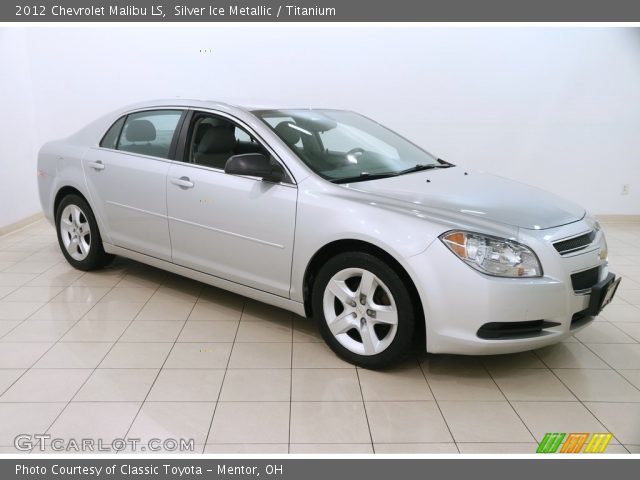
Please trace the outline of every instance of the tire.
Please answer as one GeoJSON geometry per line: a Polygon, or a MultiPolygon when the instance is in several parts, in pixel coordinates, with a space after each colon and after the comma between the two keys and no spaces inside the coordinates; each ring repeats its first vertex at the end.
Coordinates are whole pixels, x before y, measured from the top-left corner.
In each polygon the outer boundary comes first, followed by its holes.
{"type": "Polygon", "coordinates": [[[81,197],[73,193],[64,197],[57,208],[55,219],[57,235],[60,248],[67,261],[76,269],[88,271],[102,268],[110,263],[114,257],[104,251],[101,237],[95,217],[88,203],[81,197]]]}
{"type": "Polygon", "coordinates": [[[400,361],[411,351],[415,324],[415,311],[408,288],[394,269],[371,254],[359,252],[347,252],[338,255],[327,261],[319,271],[312,287],[312,313],[326,342],[339,357],[353,364],[370,369],[380,369],[388,367],[400,361]]]}

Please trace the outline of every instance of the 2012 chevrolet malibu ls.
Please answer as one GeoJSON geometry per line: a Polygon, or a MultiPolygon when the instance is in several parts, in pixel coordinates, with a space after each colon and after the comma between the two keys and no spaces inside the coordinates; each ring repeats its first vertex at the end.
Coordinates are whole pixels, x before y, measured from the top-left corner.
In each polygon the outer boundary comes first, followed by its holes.
{"type": "Polygon", "coordinates": [[[38,158],[39,193],[46,218],[55,223],[59,244],[70,265],[85,271],[104,266],[118,254],[313,318],[329,346],[342,358],[367,368],[381,368],[398,360],[409,351],[415,335],[425,336],[427,351],[464,354],[488,354],[524,351],[558,342],[588,324],[613,297],[620,280],[608,270],[606,240],[600,225],[582,208],[549,193],[504,178],[462,168],[438,158],[372,120],[350,111],[315,109],[256,109],[204,101],[165,100],[135,105],[107,115],[68,138],[43,145],[38,158]]]}

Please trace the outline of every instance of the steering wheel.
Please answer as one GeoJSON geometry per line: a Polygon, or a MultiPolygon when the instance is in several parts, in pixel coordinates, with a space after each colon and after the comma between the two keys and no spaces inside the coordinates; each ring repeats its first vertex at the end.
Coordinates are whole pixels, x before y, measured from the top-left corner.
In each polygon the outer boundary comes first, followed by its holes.
{"type": "Polygon", "coordinates": [[[365,150],[364,149],[359,147],[355,147],[348,151],[345,156],[354,155],[361,155],[361,154],[365,153],[365,150]]]}

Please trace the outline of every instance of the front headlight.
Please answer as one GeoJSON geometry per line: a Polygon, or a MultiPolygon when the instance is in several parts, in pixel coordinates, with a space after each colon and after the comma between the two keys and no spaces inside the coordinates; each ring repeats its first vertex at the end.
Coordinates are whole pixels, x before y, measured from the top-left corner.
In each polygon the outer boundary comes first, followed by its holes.
{"type": "Polygon", "coordinates": [[[449,231],[440,236],[441,241],[459,258],[471,267],[483,273],[496,276],[516,278],[542,277],[542,268],[536,255],[530,248],[511,240],[463,231],[449,231]]]}

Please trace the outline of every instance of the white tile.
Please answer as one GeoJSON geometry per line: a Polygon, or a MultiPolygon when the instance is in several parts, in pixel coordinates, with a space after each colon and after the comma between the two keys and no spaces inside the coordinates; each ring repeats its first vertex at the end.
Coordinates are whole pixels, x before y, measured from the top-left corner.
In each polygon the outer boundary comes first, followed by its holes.
{"type": "Polygon", "coordinates": [[[121,342],[174,342],[177,338],[183,326],[183,322],[177,321],[140,321],[136,320],[130,324],[120,339],[121,342]]]}
{"type": "Polygon", "coordinates": [[[354,366],[341,359],[333,352],[329,348],[325,343],[293,343],[293,353],[292,362],[293,368],[354,368],[354,366]]]}
{"type": "Polygon", "coordinates": [[[193,307],[193,305],[189,303],[179,302],[166,302],[150,302],[145,305],[136,317],[136,321],[162,320],[183,321],[187,319],[193,307]]]}
{"type": "Polygon", "coordinates": [[[514,408],[522,420],[533,434],[537,441],[541,441],[546,433],[553,432],[600,432],[604,431],[603,425],[579,402],[511,402],[514,408]]]}
{"type": "Polygon", "coordinates": [[[96,441],[100,440],[104,443],[110,443],[117,438],[123,438],[137,413],[141,404],[137,402],[74,402],[69,404],[51,427],[48,432],[52,437],[66,439],[73,439],[90,438],[96,441]]]}
{"type": "Polygon", "coordinates": [[[151,439],[178,439],[193,440],[195,444],[204,444],[214,412],[215,403],[211,402],[146,402],[142,407],[134,422],[128,435],[132,438],[140,438],[143,442],[147,442],[151,439]]]}
{"type": "Polygon", "coordinates": [[[25,369],[12,369],[0,368],[0,395],[6,390],[24,373],[25,369]]]}
{"type": "Polygon", "coordinates": [[[13,446],[15,437],[21,434],[28,433],[45,433],[48,428],[65,406],[67,403],[32,403],[22,402],[20,403],[0,403],[0,445],[7,446],[13,446]]]}
{"type": "Polygon", "coordinates": [[[549,368],[599,368],[606,369],[610,367],[588,348],[584,345],[577,343],[561,343],[537,350],[536,353],[549,368]]]}
{"type": "Polygon", "coordinates": [[[55,342],[62,338],[69,329],[74,325],[75,321],[49,321],[27,322],[23,322],[2,338],[1,342],[55,342]]]}
{"type": "Polygon", "coordinates": [[[173,347],[165,364],[164,368],[226,368],[230,357],[232,347],[232,343],[176,343],[173,347]]]}
{"type": "Polygon", "coordinates": [[[86,314],[83,319],[91,321],[129,321],[133,320],[142,308],[144,304],[143,302],[122,302],[113,301],[109,302],[99,302],[92,307],[86,314]]]}
{"type": "Polygon", "coordinates": [[[125,402],[127,401],[131,402],[144,401],[158,373],[158,369],[98,369],[94,371],[72,400],[75,401],[125,402]]]}
{"type": "Polygon", "coordinates": [[[640,344],[594,344],[589,347],[606,362],[614,368],[617,369],[640,369],[640,344]]]}
{"type": "Polygon", "coordinates": [[[621,443],[626,444],[640,445],[640,403],[618,403],[596,402],[587,402],[585,405],[605,427],[610,432],[614,434],[621,443]]]}
{"type": "Polygon", "coordinates": [[[405,402],[366,402],[366,410],[372,438],[374,443],[403,443],[450,442],[454,441],[435,401],[423,401],[419,402],[407,401],[405,402]]]}
{"type": "Polygon", "coordinates": [[[294,444],[296,443],[290,445],[289,453],[294,454],[370,454],[374,453],[372,443],[367,443],[355,444],[333,443],[325,444],[321,443],[317,444],[312,443],[304,444],[294,444]]]}
{"type": "Polygon", "coordinates": [[[512,408],[509,403],[496,401],[492,402],[468,401],[439,401],[439,406],[456,442],[479,442],[490,443],[513,442],[531,442],[535,440],[512,408]]]}
{"type": "Polygon", "coordinates": [[[577,339],[584,343],[590,344],[597,343],[608,343],[612,344],[623,343],[633,343],[636,341],[615,325],[608,322],[594,322],[583,330],[579,332],[575,335],[577,339]]]}
{"type": "Polygon", "coordinates": [[[221,369],[163,369],[156,380],[148,396],[148,401],[217,401],[225,371],[221,369]]]}
{"type": "Polygon", "coordinates": [[[27,343],[0,343],[0,365],[4,368],[29,368],[54,344],[49,342],[29,342],[27,343]]]}
{"type": "Polygon", "coordinates": [[[95,368],[103,359],[113,344],[110,342],[65,342],[63,343],[57,343],[41,357],[33,368],[95,368]]]}
{"type": "Polygon", "coordinates": [[[166,359],[173,344],[169,343],[117,343],[106,356],[99,366],[99,368],[160,368],[166,359]]]}
{"type": "Polygon", "coordinates": [[[23,320],[27,318],[43,306],[45,302],[21,302],[0,300],[0,320],[23,320]]]}
{"type": "Polygon", "coordinates": [[[123,333],[129,325],[129,321],[101,321],[79,320],[62,338],[61,342],[79,342],[83,341],[90,342],[112,342],[117,340],[123,333]]]}
{"type": "Polygon", "coordinates": [[[291,443],[367,443],[371,441],[364,408],[363,402],[291,402],[291,443]]]}
{"type": "Polygon", "coordinates": [[[459,453],[455,443],[392,443],[388,444],[382,443],[376,443],[374,446],[376,454],[454,454],[459,453]]]}
{"type": "Polygon", "coordinates": [[[64,287],[52,286],[22,286],[12,292],[3,298],[4,301],[35,302],[47,302],[57,295],[64,287]]]}
{"type": "Polygon", "coordinates": [[[196,321],[195,322],[187,321],[178,338],[177,342],[233,342],[236,336],[237,324],[233,322],[218,322],[196,321]]]}
{"type": "Polygon", "coordinates": [[[233,347],[229,364],[229,368],[291,368],[291,343],[236,343],[233,347]]]}
{"type": "Polygon", "coordinates": [[[362,395],[357,373],[355,369],[292,369],[292,381],[291,392],[293,401],[362,401],[362,395]]]}
{"type": "Polygon", "coordinates": [[[226,373],[220,396],[220,401],[289,401],[291,397],[291,371],[287,369],[229,369],[226,373]]]}
{"type": "Polygon", "coordinates": [[[495,372],[491,375],[508,400],[556,401],[575,401],[575,397],[550,370],[544,369],[516,369],[500,372],[495,372]]]}
{"type": "Polygon", "coordinates": [[[88,377],[91,373],[91,369],[57,369],[37,370],[33,369],[28,371],[5,392],[0,398],[0,402],[60,402],[69,401],[88,377]]]}
{"type": "Polygon", "coordinates": [[[361,369],[357,370],[362,390],[362,394],[365,401],[421,400],[433,400],[433,396],[421,369],[416,363],[410,362],[409,364],[382,371],[376,371],[361,369]]]}
{"type": "Polygon", "coordinates": [[[276,322],[271,322],[267,320],[257,321],[248,321],[243,319],[240,323],[235,342],[291,342],[293,330],[290,323],[276,322]]]}
{"type": "Polygon", "coordinates": [[[567,385],[580,400],[585,401],[602,401],[606,402],[625,401],[635,401],[640,402],[640,391],[617,372],[610,370],[566,369],[553,370],[557,376],[567,385]]]}
{"type": "Polygon", "coordinates": [[[207,443],[287,443],[289,439],[289,402],[219,402],[216,409],[207,443]]]}

